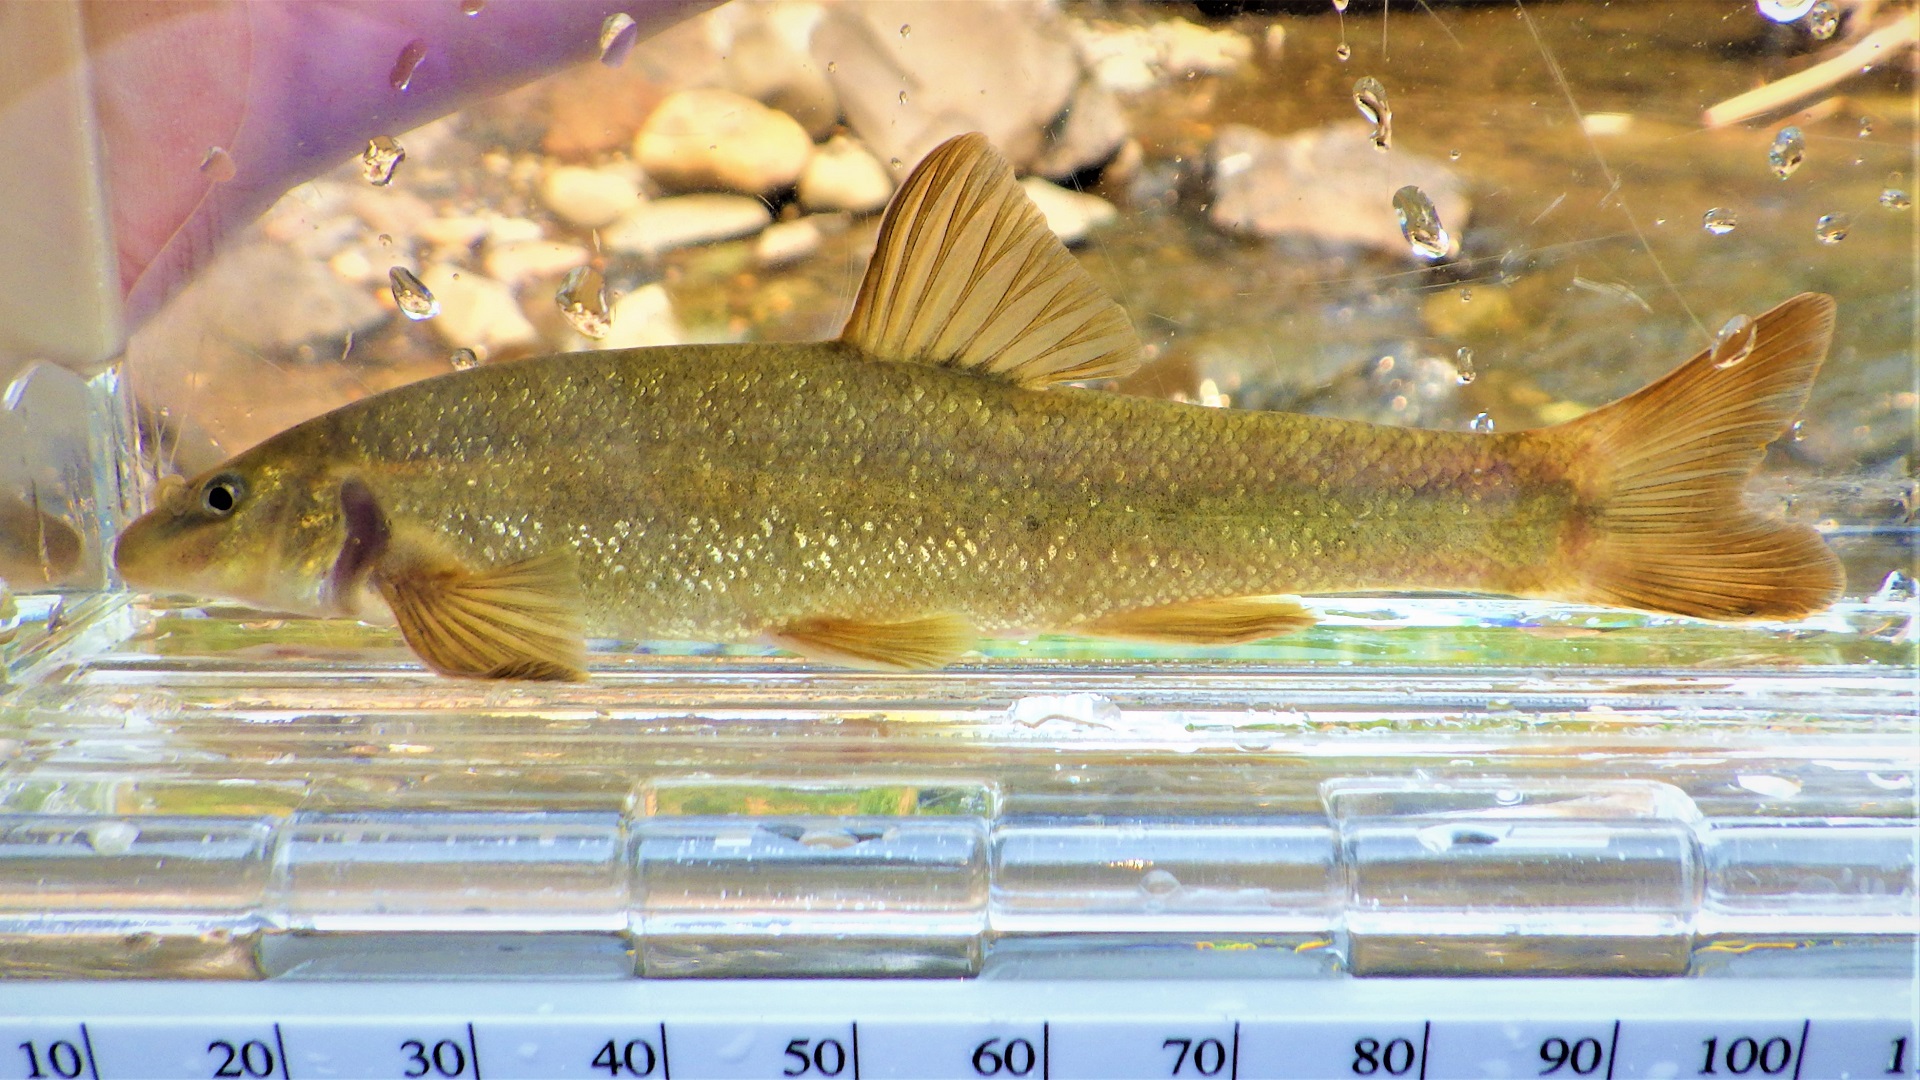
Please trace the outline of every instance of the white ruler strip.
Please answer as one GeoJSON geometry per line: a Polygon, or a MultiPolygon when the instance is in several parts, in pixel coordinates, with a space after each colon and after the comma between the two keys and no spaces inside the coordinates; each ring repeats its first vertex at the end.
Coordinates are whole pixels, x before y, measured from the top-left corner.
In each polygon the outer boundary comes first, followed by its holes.
{"type": "Polygon", "coordinates": [[[569,1077],[756,1080],[1450,1080],[1477,1077],[1625,1080],[1644,1077],[1738,1080],[1920,1077],[1915,984],[1900,980],[1328,980],[1217,982],[835,981],[527,983],[0,983],[0,1077],[27,1080],[306,1080],[323,1077],[489,1080],[569,1077]]]}

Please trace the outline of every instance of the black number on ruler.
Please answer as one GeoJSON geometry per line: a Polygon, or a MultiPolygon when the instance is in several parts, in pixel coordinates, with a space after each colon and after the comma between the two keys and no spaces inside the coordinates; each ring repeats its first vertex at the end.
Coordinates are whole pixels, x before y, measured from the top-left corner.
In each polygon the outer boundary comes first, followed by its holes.
{"type": "Polygon", "coordinates": [[[1902,1036],[1893,1040],[1889,1067],[1884,1071],[1886,1075],[1901,1075],[1905,1073],[1908,1041],[1908,1037],[1902,1036]]]}
{"type": "Polygon", "coordinates": [[[1176,1055],[1168,1076],[1181,1076],[1188,1065],[1192,1065],[1192,1071],[1183,1075],[1217,1076],[1224,1069],[1228,1061],[1228,1054],[1225,1044],[1215,1037],[1197,1040],[1185,1038],[1168,1038],[1163,1043],[1163,1049],[1177,1049],[1176,1055]]]}
{"type": "Polygon", "coordinates": [[[986,1040],[977,1047],[971,1059],[973,1069],[979,1076],[995,1076],[1003,1074],[1016,1077],[1024,1077],[1030,1075],[1041,1060],[1031,1041],[1022,1038],[1004,1039],[997,1037],[986,1040]]]}
{"type": "Polygon", "coordinates": [[[652,1075],[658,1064],[658,1058],[654,1046],[646,1040],[630,1040],[622,1044],[616,1039],[608,1039],[591,1062],[592,1066],[606,1069],[610,1077],[628,1076],[645,1077],[652,1075]]]}
{"type": "Polygon", "coordinates": [[[1408,1038],[1395,1038],[1383,1043],[1375,1038],[1360,1038],[1354,1045],[1354,1059],[1350,1067],[1355,1075],[1370,1076],[1382,1073],[1392,1076],[1403,1076],[1412,1071],[1417,1062],[1418,1054],[1415,1045],[1408,1038]]]}
{"type": "Polygon", "coordinates": [[[1722,1050],[1718,1037],[1703,1040],[1705,1055],[1699,1075],[1714,1075],[1722,1070],[1735,1075],[1744,1075],[1757,1070],[1764,1075],[1779,1075],[1787,1072],[1794,1058],[1794,1048],[1791,1041],[1783,1037],[1774,1037],[1762,1041],[1746,1035],[1730,1040],[1722,1050]]]}
{"type": "Polygon", "coordinates": [[[783,1069],[783,1075],[793,1077],[804,1075],[812,1071],[828,1077],[839,1076],[846,1067],[849,1060],[847,1052],[842,1043],[834,1039],[823,1039],[816,1041],[804,1038],[791,1039],[784,1053],[793,1063],[783,1069]]]}
{"type": "Polygon", "coordinates": [[[1582,1038],[1572,1041],[1558,1037],[1550,1037],[1541,1044],[1539,1056],[1545,1065],[1538,1073],[1542,1076],[1552,1075],[1566,1068],[1576,1075],[1586,1076],[1596,1072],[1604,1061],[1604,1049],[1596,1038],[1582,1038]]]}
{"type": "Polygon", "coordinates": [[[63,1080],[76,1080],[86,1069],[86,1059],[80,1048],[70,1041],[58,1040],[44,1045],[30,1041],[20,1043],[19,1048],[27,1058],[29,1080],[57,1077],[63,1080]]]}
{"type": "Polygon", "coordinates": [[[409,1066],[404,1075],[409,1078],[418,1078],[433,1075],[449,1078],[467,1076],[470,1065],[473,1080],[480,1080],[481,1074],[475,1034],[472,1025],[468,1023],[465,1047],[458,1040],[442,1039],[429,1046],[422,1040],[408,1040],[400,1044],[409,1066]]]}
{"type": "Polygon", "coordinates": [[[273,1049],[262,1041],[250,1040],[237,1044],[226,1040],[216,1040],[209,1043],[207,1050],[209,1055],[218,1057],[219,1061],[213,1074],[214,1078],[264,1078],[273,1075],[276,1069],[276,1057],[273,1049]]]}

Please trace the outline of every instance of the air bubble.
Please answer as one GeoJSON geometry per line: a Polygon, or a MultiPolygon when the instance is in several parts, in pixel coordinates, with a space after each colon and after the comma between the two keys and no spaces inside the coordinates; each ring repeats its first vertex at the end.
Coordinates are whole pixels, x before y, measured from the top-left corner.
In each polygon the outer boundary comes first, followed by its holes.
{"type": "Polygon", "coordinates": [[[1791,23],[1803,18],[1814,5],[1815,0],[1757,0],[1757,10],[1768,19],[1781,23],[1791,23]]]}
{"type": "Polygon", "coordinates": [[[1717,207],[1709,209],[1702,217],[1702,227],[1712,235],[1721,236],[1733,232],[1738,224],[1737,217],[1733,211],[1726,208],[1717,207]]]}
{"type": "Polygon", "coordinates": [[[1349,0],[1332,0],[1332,6],[1336,13],[1344,13],[1347,9],[1349,5],[1349,0]]]}
{"type": "Polygon", "coordinates": [[[903,24],[899,27],[899,34],[902,39],[908,39],[912,33],[910,24],[903,24]]]}
{"type": "Polygon", "coordinates": [[[1857,133],[1859,138],[1868,138],[1874,133],[1874,123],[1871,117],[1862,116],[1859,120],[1858,132],[1857,133]]]}
{"type": "Polygon", "coordinates": [[[1467,385],[1473,383],[1478,375],[1474,365],[1474,355],[1471,347],[1462,347],[1457,350],[1455,359],[1456,381],[1461,385],[1467,385]]]}
{"type": "Polygon", "coordinates": [[[898,157],[892,157],[890,160],[890,167],[894,170],[900,170],[903,166],[903,161],[898,157]]]}
{"type": "Polygon", "coordinates": [[[1150,896],[1164,897],[1176,892],[1182,887],[1177,877],[1168,871],[1156,868],[1142,875],[1139,888],[1150,896]]]}
{"type": "Polygon", "coordinates": [[[598,40],[598,45],[601,63],[611,68],[623,65],[638,39],[637,25],[631,16],[624,12],[618,12],[604,19],[598,40]]]}
{"type": "Polygon", "coordinates": [[[1798,442],[1804,441],[1806,437],[1805,423],[1804,419],[1794,421],[1789,430],[1789,434],[1791,441],[1798,442]]]}
{"type": "Polygon", "coordinates": [[[898,93],[898,102],[903,105],[907,103],[909,98],[907,91],[903,90],[898,93]]]}
{"type": "Polygon", "coordinates": [[[1902,189],[1890,187],[1880,193],[1878,201],[1881,206],[1890,210],[1901,211],[1909,209],[1912,204],[1909,194],[1902,189]]]}
{"type": "Polygon", "coordinates": [[[1360,112],[1372,125],[1371,138],[1376,148],[1383,151],[1390,149],[1392,116],[1385,86],[1376,79],[1370,76],[1359,79],[1353,86],[1353,100],[1360,112]]]}
{"type": "Polygon", "coordinates": [[[467,371],[479,366],[480,360],[475,350],[470,348],[458,348],[449,357],[449,364],[457,371],[467,371]]]}
{"type": "Polygon", "coordinates": [[[385,135],[372,138],[361,156],[363,175],[368,182],[376,186],[386,186],[390,184],[396,169],[405,159],[406,153],[403,147],[393,138],[385,135]]]}
{"type": "Polygon", "coordinates": [[[403,92],[407,90],[417,69],[426,56],[427,46],[422,39],[413,39],[406,43],[398,55],[390,73],[389,82],[392,89],[403,92]]]}
{"type": "Polygon", "coordinates": [[[1449,151],[1449,160],[1454,161],[1459,161],[1462,156],[1462,152],[1458,149],[1454,149],[1449,151]]]}
{"type": "Polygon", "coordinates": [[[389,274],[392,294],[398,308],[407,318],[417,321],[433,317],[439,313],[439,304],[430,291],[410,270],[397,266],[391,268],[389,274]]]}
{"type": "Polygon", "coordinates": [[[829,61],[826,66],[826,69],[829,74],[837,73],[838,67],[837,61],[829,61]]]}
{"type": "Polygon", "coordinates": [[[1438,214],[1429,197],[1416,185],[1406,185],[1394,193],[1392,203],[1403,235],[1416,255],[1429,260],[1436,260],[1446,257],[1451,249],[1452,241],[1439,219],[1438,214]]]}
{"type": "Polygon", "coordinates": [[[1495,431],[1495,422],[1488,412],[1479,412],[1469,422],[1469,429],[1475,433],[1490,434],[1495,431]]]}
{"type": "Polygon", "coordinates": [[[611,316],[604,279],[599,271],[590,266],[579,266],[568,273],[555,297],[558,306],[570,324],[582,335],[592,339],[604,338],[611,329],[611,316]]]}
{"type": "Polygon", "coordinates": [[[1836,5],[1830,0],[1816,0],[1805,16],[1805,27],[1814,39],[1823,41],[1832,38],[1838,29],[1840,18],[1836,5]]]}
{"type": "Polygon", "coordinates": [[[460,0],[460,9],[463,15],[470,17],[478,16],[485,7],[485,0],[460,0]]]}
{"type": "Polygon", "coordinates": [[[1737,779],[1738,786],[1754,794],[1773,799],[1791,799],[1802,792],[1803,785],[1797,779],[1766,774],[1738,774],[1737,779]]]}
{"type": "Polygon", "coordinates": [[[208,149],[199,166],[199,171],[215,184],[230,182],[237,174],[237,166],[228,151],[221,147],[215,146],[208,149]]]}
{"type": "Polygon", "coordinates": [[[1851,216],[1845,213],[1832,213],[1820,217],[1815,224],[1815,237],[1820,243],[1829,245],[1838,244],[1848,236],[1851,228],[1851,216]]]}
{"type": "Polygon", "coordinates": [[[98,854],[106,856],[125,855],[140,838],[139,827],[125,821],[114,820],[95,823],[86,827],[81,831],[91,849],[98,854]]]}
{"type": "Polygon", "coordinates": [[[1716,334],[1710,352],[1710,357],[1716,369],[1730,369],[1751,356],[1756,340],[1756,327],[1754,321],[1744,313],[1731,317],[1716,334]]]}
{"type": "Polygon", "coordinates": [[[1776,177],[1783,180],[1789,177],[1804,161],[1806,146],[1804,135],[1798,126],[1789,126],[1782,129],[1776,136],[1769,149],[1768,162],[1776,177]]]}
{"type": "Polygon", "coordinates": [[[1337,59],[1344,62],[1350,59],[1352,51],[1349,45],[1344,40],[1336,46],[1335,54],[1337,59]]]}

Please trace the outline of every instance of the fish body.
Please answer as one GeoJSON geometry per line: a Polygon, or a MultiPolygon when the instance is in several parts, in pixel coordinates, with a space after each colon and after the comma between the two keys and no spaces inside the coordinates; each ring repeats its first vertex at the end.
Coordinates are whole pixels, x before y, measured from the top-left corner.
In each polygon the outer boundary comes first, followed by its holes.
{"type": "Polygon", "coordinates": [[[980,632],[1062,630],[1159,641],[1241,641],[1306,625],[1312,617],[1279,594],[1438,590],[1553,597],[1722,617],[1799,614],[1838,591],[1838,566],[1811,530],[1764,520],[1739,507],[1739,483],[1800,406],[1830,334],[1831,301],[1803,296],[1760,318],[1745,370],[1720,368],[1705,354],[1641,393],[1559,428],[1496,435],[1397,428],[1300,415],[1213,409],[1053,384],[1125,370],[1138,348],[1124,317],[1070,262],[981,139],[965,136],[938,149],[898,194],[848,331],[837,341],[795,345],[710,345],[567,354],[455,373],[396,389],[305,422],[168,494],[118,542],[117,566],[135,586],[229,596],[297,612],[393,619],[432,666],[456,674],[577,677],[581,636],[777,641],[828,659],[900,668],[943,664],[980,632]]]}

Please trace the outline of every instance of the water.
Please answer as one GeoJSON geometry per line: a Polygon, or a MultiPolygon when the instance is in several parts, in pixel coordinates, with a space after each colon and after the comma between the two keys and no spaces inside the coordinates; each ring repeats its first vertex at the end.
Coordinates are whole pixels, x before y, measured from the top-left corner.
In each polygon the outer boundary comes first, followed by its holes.
{"type": "Polygon", "coordinates": [[[413,39],[408,42],[397,56],[389,75],[389,84],[394,90],[403,92],[408,89],[417,69],[427,54],[427,45],[422,39],[413,39]]]}
{"type": "Polygon", "coordinates": [[[228,151],[221,147],[216,146],[209,148],[199,166],[199,171],[215,184],[230,182],[237,174],[237,166],[228,151]]]}
{"type": "Polygon", "coordinates": [[[1438,213],[1428,195],[1417,186],[1407,184],[1394,193],[1392,203],[1402,234],[1415,254],[1430,261],[1445,258],[1451,252],[1452,240],[1440,221],[1438,213]]]}
{"type": "Polygon", "coordinates": [[[1370,76],[1359,79],[1353,86],[1353,99],[1360,112],[1372,125],[1371,139],[1377,149],[1384,151],[1390,149],[1392,116],[1385,87],[1376,79],[1370,76]]]}
{"type": "Polygon", "coordinates": [[[1776,177],[1783,180],[1792,175],[1804,161],[1806,146],[1804,135],[1798,126],[1787,126],[1779,132],[1771,145],[1768,155],[1769,164],[1776,177]]]}
{"type": "Polygon", "coordinates": [[[431,318],[439,313],[439,304],[429,289],[407,268],[396,266],[389,270],[389,279],[393,298],[400,311],[409,319],[417,321],[431,318]]]}
{"type": "Polygon", "coordinates": [[[406,150],[391,136],[373,136],[361,156],[363,175],[368,182],[376,186],[386,186],[391,183],[396,169],[406,158],[406,150]]]}
{"type": "Polygon", "coordinates": [[[1836,5],[1830,0],[1818,0],[1810,8],[1805,19],[1805,25],[1810,35],[1817,40],[1826,40],[1832,38],[1838,29],[1840,18],[1836,5]]]}
{"type": "Polygon", "coordinates": [[[1815,237],[1820,243],[1828,245],[1837,244],[1846,239],[1849,234],[1852,223],[1850,215],[1842,211],[1821,216],[1815,223],[1815,237]]]}
{"type": "Polygon", "coordinates": [[[1878,199],[1880,205],[1890,210],[1899,211],[1909,210],[1912,204],[1909,194],[1903,190],[1892,186],[1882,191],[1878,199]]]}
{"type": "Polygon", "coordinates": [[[1738,224],[1737,216],[1731,209],[1716,207],[1706,211],[1702,218],[1702,226],[1708,232],[1716,236],[1724,236],[1734,231],[1738,224]]]}
{"type": "Polygon", "coordinates": [[[568,322],[583,336],[597,340],[605,337],[611,331],[611,317],[606,287],[602,273],[590,266],[579,266],[568,273],[555,297],[556,302],[568,322]]]}
{"type": "Polygon", "coordinates": [[[1749,357],[1754,349],[1756,338],[1756,327],[1750,316],[1739,314],[1729,319],[1715,335],[1710,355],[1715,367],[1719,369],[1730,369],[1749,357]]]}
{"type": "Polygon", "coordinates": [[[1469,385],[1475,381],[1477,374],[1474,363],[1474,353],[1470,347],[1462,347],[1457,350],[1455,359],[1456,379],[1459,385],[1469,385]]]}
{"type": "Polygon", "coordinates": [[[607,17],[602,26],[598,40],[600,62],[609,67],[622,66],[638,40],[638,33],[635,21],[627,13],[619,12],[607,17]]]}

